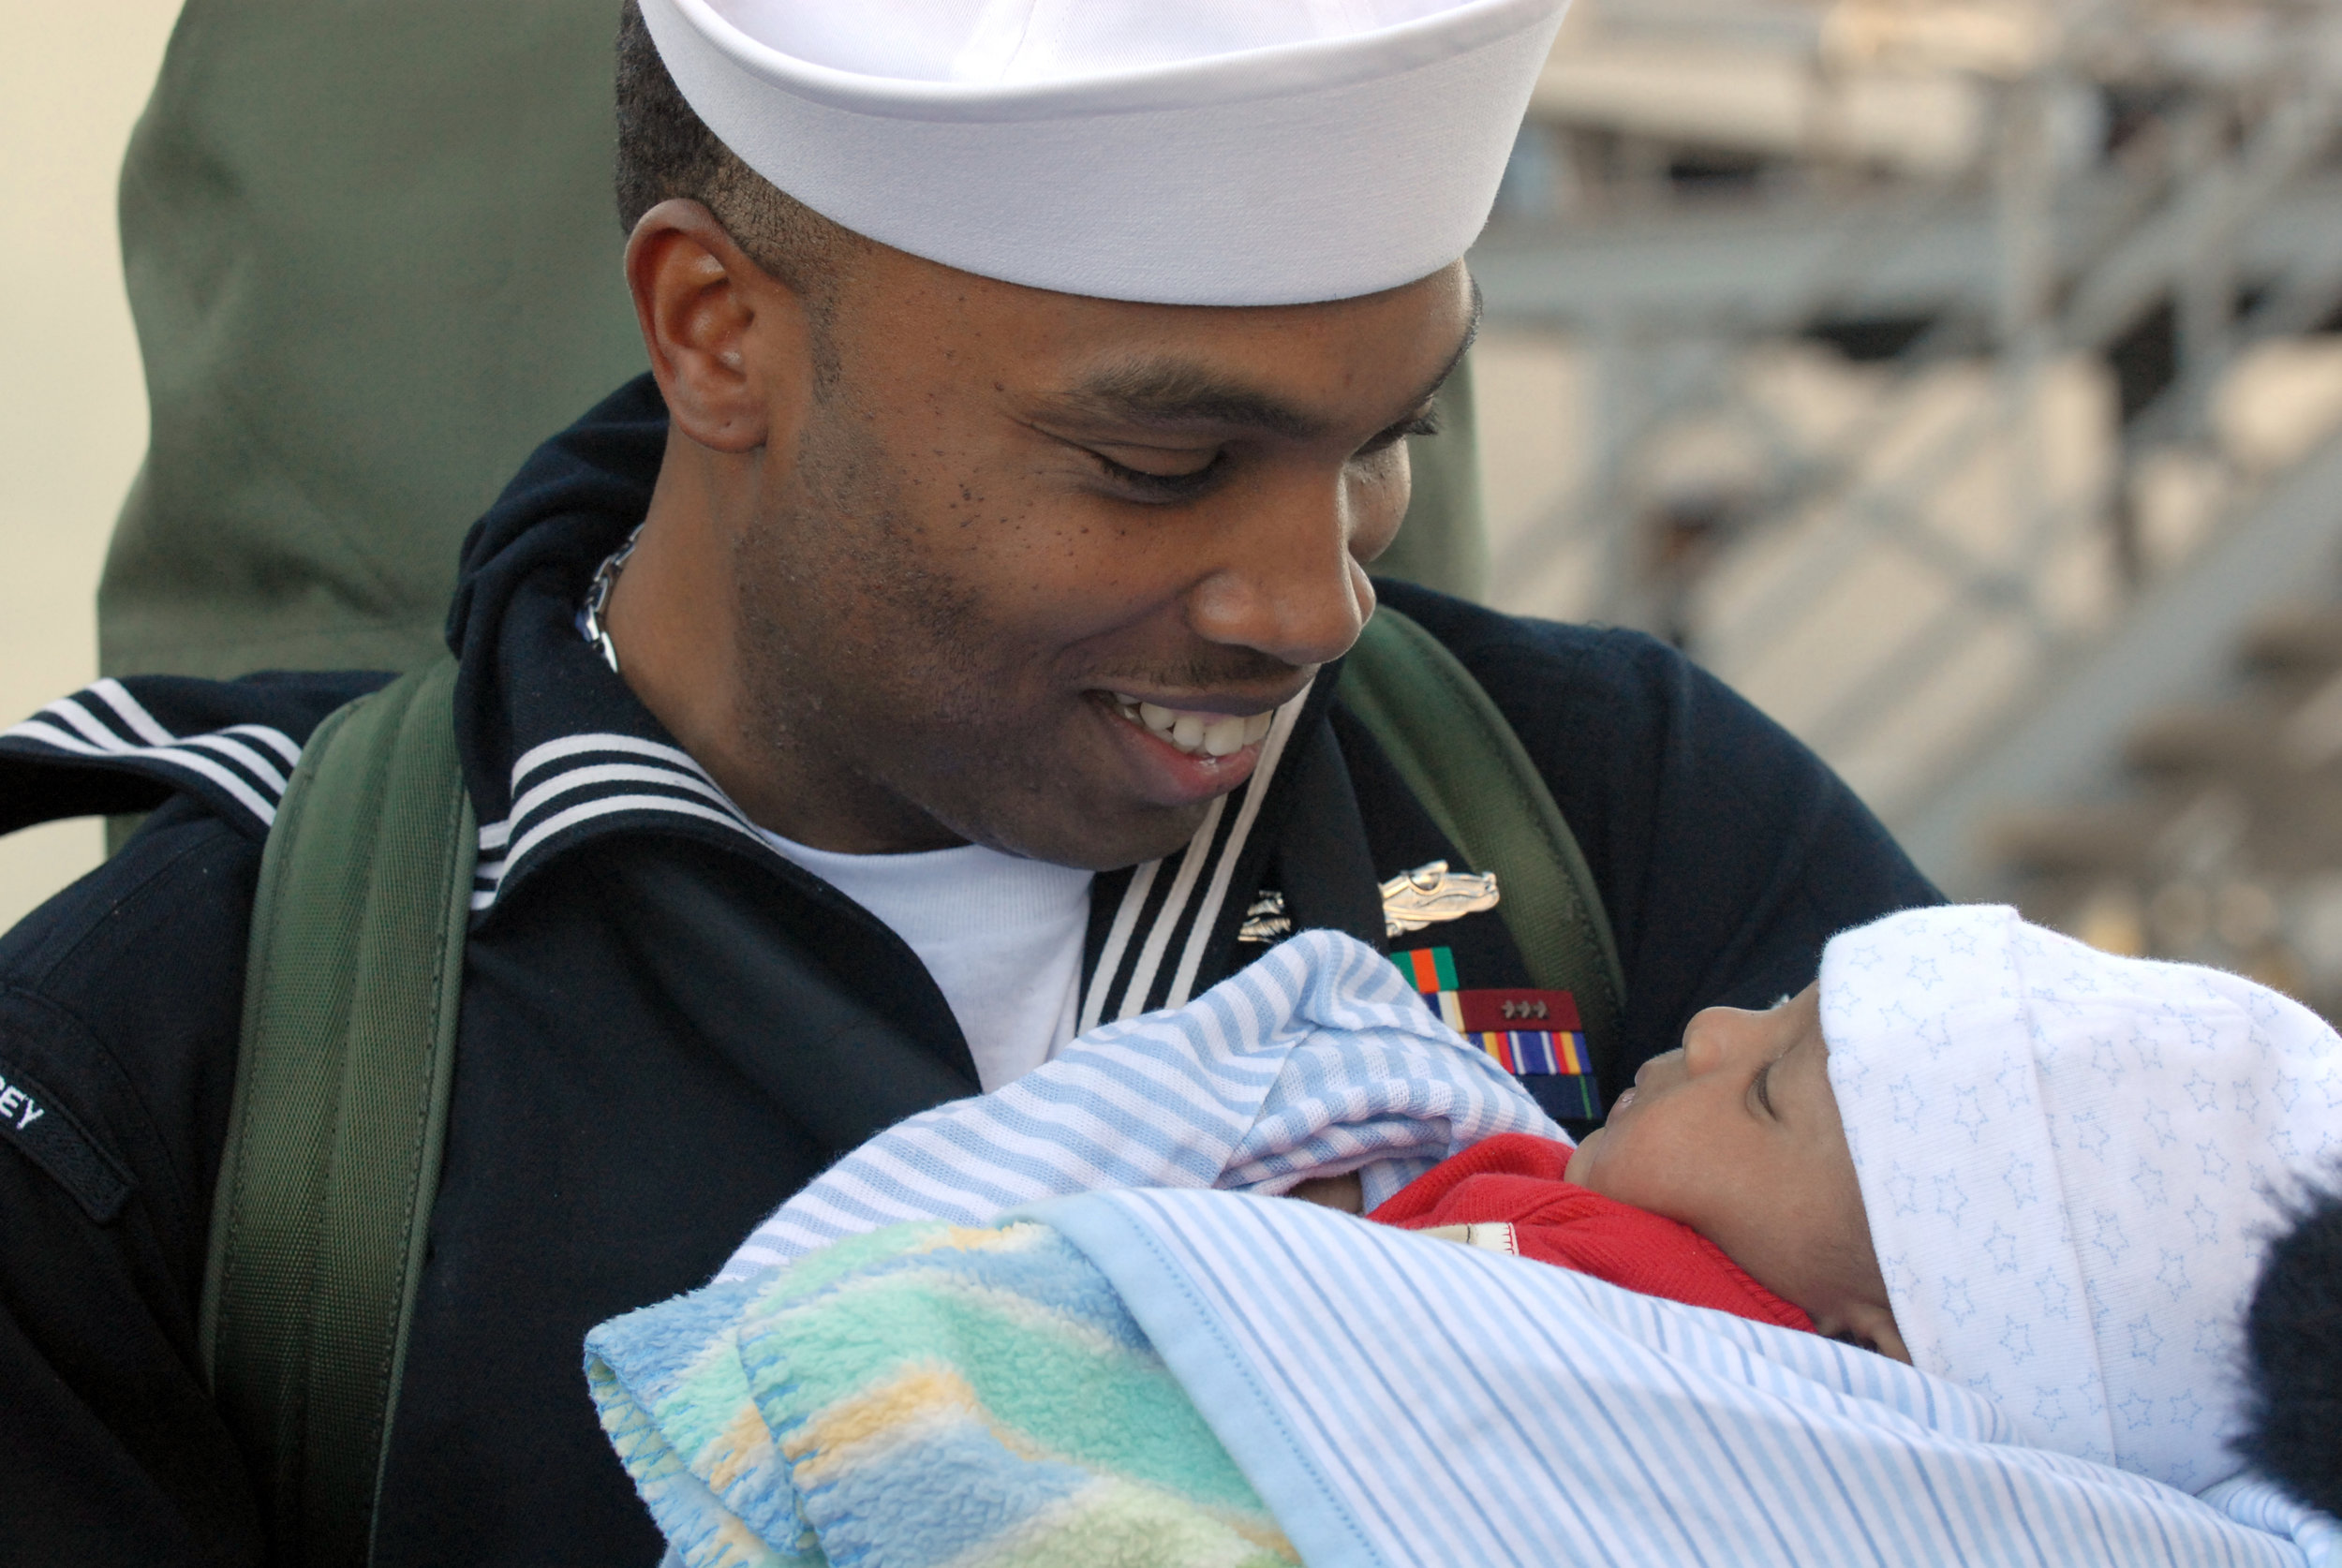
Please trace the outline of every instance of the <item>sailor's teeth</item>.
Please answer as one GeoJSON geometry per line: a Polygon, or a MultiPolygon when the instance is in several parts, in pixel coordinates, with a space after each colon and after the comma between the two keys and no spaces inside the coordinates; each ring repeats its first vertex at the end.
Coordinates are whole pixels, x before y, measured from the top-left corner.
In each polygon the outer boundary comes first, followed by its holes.
{"type": "Polygon", "coordinates": [[[1213,758],[1232,754],[1247,744],[1245,736],[1246,721],[1242,717],[1222,717],[1214,718],[1204,726],[1201,738],[1203,749],[1213,758]]]}
{"type": "Polygon", "coordinates": [[[1235,716],[1173,709],[1110,693],[1122,715],[1134,720],[1185,752],[1220,758],[1263,741],[1274,721],[1274,710],[1249,716],[1235,716]]]}

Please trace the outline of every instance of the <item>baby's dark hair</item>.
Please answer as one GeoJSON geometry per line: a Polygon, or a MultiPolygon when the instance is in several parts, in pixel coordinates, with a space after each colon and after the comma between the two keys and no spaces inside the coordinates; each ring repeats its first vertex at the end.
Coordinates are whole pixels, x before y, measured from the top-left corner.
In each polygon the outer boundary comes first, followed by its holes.
{"type": "Polygon", "coordinates": [[[2342,1185],[2311,1188],[2290,1207],[2286,1229],[2268,1250],[2254,1291],[2246,1321],[2247,1426],[2235,1446],[2240,1455],[2302,1501],[2329,1514],[2342,1516],[2342,1185]]]}

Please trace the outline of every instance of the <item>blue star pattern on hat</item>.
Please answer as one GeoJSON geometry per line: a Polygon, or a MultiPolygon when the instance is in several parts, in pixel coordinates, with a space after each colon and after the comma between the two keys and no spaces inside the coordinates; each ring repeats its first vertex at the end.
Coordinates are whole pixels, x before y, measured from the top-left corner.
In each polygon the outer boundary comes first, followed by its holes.
{"type": "Polygon", "coordinates": [[[2342,1157],[2342,1038],[2300,1005],[2235,975],[2191,966],[2114,957],[2029,925],[2005,907],[1950,907],[1903,912],[1833,939],[1823,957],[1820,1011],[1831,1072],[1896,1322],[1917,1366],[1992,1398],[2028,1442],[2121,1467],[2195,1492],[2239,1470],[2225,1443],[2239,1427],[2242,1320],[2261,1249],[2279,1219],[2273,1193],[2342,1157]]]}

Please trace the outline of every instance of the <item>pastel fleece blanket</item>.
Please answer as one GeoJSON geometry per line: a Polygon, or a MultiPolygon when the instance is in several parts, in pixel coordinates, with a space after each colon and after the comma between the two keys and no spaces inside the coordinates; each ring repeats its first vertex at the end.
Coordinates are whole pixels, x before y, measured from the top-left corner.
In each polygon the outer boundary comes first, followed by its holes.
{"type": "Polygon", "coordinates": [[[723,1285],[604,1326],[595,1333],[588,1379],[607,1429],[678,1559],[695,1567],[760,1568],[773,1564],[954,1564],[957,1568],[1099,1568],[1168,1562],[1265,1568],[1299,1561],[1272,1517],[1104,1278],[1059,1232],[1031,1222],[972,1229],[933,1222],[900,1226],[843,1243],[753,1285],[723,1285]]]}

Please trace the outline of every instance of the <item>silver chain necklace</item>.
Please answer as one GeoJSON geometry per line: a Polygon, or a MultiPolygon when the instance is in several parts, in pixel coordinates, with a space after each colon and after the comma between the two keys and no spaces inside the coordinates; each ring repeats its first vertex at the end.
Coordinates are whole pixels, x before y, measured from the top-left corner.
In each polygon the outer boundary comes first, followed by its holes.
{"type": "Polygon", "coordinates": [[[591,580],[582,611],[581,630],[586,641],[598,649],[615,673],[619,670],[618,655],[603,623],[609,599],[619,574],[638,543],[643,525],[638,525],[618,549],[602,560],[591,580]]]}

